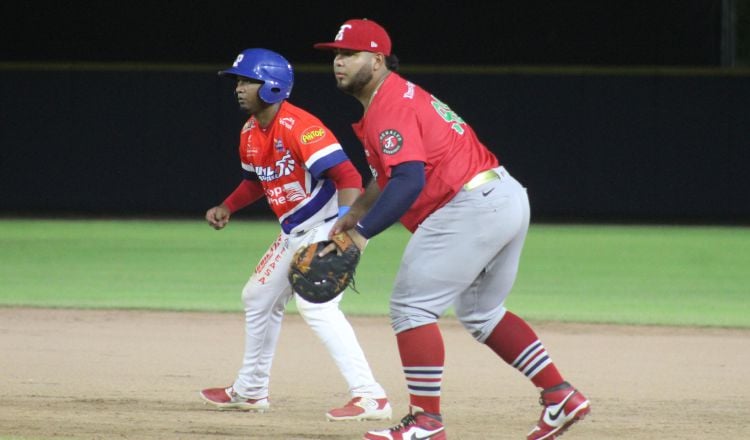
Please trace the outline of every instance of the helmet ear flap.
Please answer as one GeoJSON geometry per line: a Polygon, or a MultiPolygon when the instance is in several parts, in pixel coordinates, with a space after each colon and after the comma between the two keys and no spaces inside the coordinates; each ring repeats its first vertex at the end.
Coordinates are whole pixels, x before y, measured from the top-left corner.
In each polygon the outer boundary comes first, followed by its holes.
{"type": "Polygon", "coordinates": [[[288,97],[291,91],[291,87],[286,88],[274,80],[266,80],[259,90],[259,95],[261,100],[269,104],[272,104],[280,102],[288,97]]]}

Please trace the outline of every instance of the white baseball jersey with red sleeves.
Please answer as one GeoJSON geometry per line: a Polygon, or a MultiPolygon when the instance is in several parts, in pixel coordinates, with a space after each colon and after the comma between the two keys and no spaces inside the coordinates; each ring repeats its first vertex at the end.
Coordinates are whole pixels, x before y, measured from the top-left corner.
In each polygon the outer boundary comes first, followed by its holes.
{"type": "Polygon", "coordinates": [[[240,136],[239,152],[245,177],[260,180],[270,207],[279,219],[283,231],[287,234],[304,230],[337,215],[336,189],[333,181],[323,176],[324,171],[348,159],[337,139],[319,119],[302,109],[284,100],[280,106],[275,118],[267,128],[261,128],[254,116],[250,117],[242,129],[240,136]]]}
{"type": "Polygon", "coordinates": [[[426,183],[420,195],[408,211],[402,216],[401,221],[412,233],[424,219],[455,196],[462,186],[478,173],[499,166],[498,158],[480,142],[471,127],[446,105],[429,93],[395,73],[391,72],[376,92],[362,119],[353,125],[354,132],[363,144],[369,166],[380,187],[385,187],[391,172],[391,167],[407,161],[420,161],[425,163],[426,183]]]}

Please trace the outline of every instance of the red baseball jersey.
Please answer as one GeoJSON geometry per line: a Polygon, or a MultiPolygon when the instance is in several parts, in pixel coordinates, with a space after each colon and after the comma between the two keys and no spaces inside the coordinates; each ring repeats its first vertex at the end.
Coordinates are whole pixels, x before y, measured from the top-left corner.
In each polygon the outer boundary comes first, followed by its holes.
{"type": "Polygon", "coordinates": [[[445,104],[421,88],[394,73],[390,73],[376,92],[362,119],[353,125],[354,131],[364,146],[368,164],[380,188],[384,187],[391,173],[391,167],[407,161],[422,161],[425,165],[426,180],[424,189],[409,210],[401,217],[401,221],[412,233],[425,218],[448,202],[471,178],[480,172],[499,166],[498,158],[480,142],[472,128],[445,104]]]}
{"type": "Polygon", "coordinates": [[[302,109],[284,100],[271,124],[265,129],[261,128],[254,116],[250,117],[242,129],[240,136],[239,153],[245,177],[260,180],[270,207],[278,217],[282,228],[287,233],[298,231],[337,215],[337,202],[333,201],[336,190],[334,182],[324,176],[324,171],[348,159],[337,139],[319,119],[302,109]]]}

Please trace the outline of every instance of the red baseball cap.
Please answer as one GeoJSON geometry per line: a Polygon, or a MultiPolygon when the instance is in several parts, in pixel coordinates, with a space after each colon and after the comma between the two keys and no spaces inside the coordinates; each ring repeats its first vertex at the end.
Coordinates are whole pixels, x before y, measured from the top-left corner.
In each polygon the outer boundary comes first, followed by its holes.
{"type": "Polygon", "coordinates": [[[391,55],[391,40],[384,28],[374,21],[366,19],[352,19],[345,22],[340,28],[333,42],[314,44],[314,48],[326,50],[343,49],[358,51],[365,51],[377,53],[382,53],[387,56],[391,55]]]}

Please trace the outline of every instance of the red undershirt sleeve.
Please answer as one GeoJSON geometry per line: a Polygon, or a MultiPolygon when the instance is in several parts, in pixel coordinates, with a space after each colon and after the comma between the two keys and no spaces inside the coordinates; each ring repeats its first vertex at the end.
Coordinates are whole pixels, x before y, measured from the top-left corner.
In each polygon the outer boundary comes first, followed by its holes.
{"type": "Polygon", "coordinates": [[[332,180],[338,190],[349,188],[355,188],[362,189],[362,179],[359,173],[350,161],[346,160],[330,168],[325,171],[326,176],[332,180]]]}
{"type": "Polygon", "coordinates": [[[264,193],[261,183],[258,181],[244,179],[237,187],[223,202],[232,213],[249,205],[261,198],[264,194],[264,193]]]}

